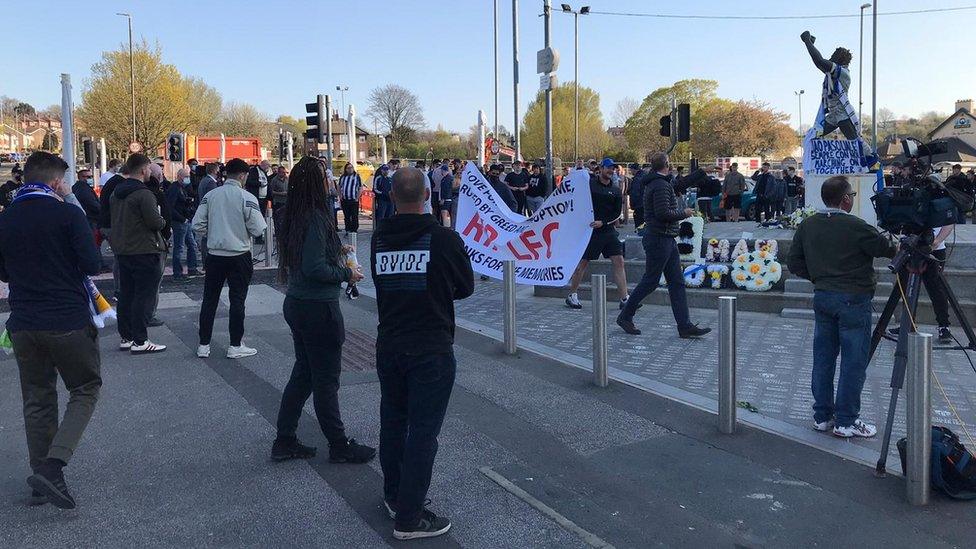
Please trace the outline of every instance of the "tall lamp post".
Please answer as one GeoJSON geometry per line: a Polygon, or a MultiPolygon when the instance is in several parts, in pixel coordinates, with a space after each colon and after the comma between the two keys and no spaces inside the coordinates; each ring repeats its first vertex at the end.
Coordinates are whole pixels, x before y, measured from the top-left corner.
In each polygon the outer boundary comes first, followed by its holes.
{"type": "MultiPolygon", "coordinates": [[[[499,73],[498,40],[498,0],[494,0],[493,7],[494,5],[494,24],[493,28],[494,36],[494,116],[493,139],[499,141],[498,105],[499,87],[499,73]]],[[[499,157],[493,154],[493,160],[497,161],[499,157]]]]}
{"type": "Polygon", "coordinates": [[[873,31],[872,42],[872,150],[877,151],[877,65],[877,6],[878,0],[874,0],[872,8],[873,31]]]}
{"type": "Polygon", "coordinates": [[[858,120],[860,124],[862,117],[863,93],[863,56],[864,44],[863,40],[864,32],[864,10],[871,7],[871,3],[865,3],[860,6],[860,34],[859,65],[859,99],[858,120]]]}
{"type": "Polygon", "coordinates": [[[576,12],[570,5],[565,3],[561,4],[562,12],[573,14],[574,18],[574,89],[574,161],[579,159],[579,55],[578,40],[579,32],[578,19],[579,15],[584,15],[588,14],[590,10],[590,6],[583,6],[576,12]]]}
{"type": "Polygon", "coordinates": [[[136,127],[135,104],[134,79],[133,47],[132,30],[132,16],[128,13],[118,13],[115,15],[126,17],[128,21],[129,60],[130,68],[130,84],[131,106],[132,141],[134,144],[136,141],[136,127]]]}
{"type": "Polygon", "coordinates": [[[802,134],[802,95],[806,92],[802,89],[794,92],[798,99],[798,132],[802,134]]]}
{"type": "Polygon", "coordinates": [[[349,86],[341,86],[337,85],[336,88],[337,91],[340,91],[341,103],[341,108],[340,112],[346,113],[344,101],[344,93],[349,90],[349,86]]]}

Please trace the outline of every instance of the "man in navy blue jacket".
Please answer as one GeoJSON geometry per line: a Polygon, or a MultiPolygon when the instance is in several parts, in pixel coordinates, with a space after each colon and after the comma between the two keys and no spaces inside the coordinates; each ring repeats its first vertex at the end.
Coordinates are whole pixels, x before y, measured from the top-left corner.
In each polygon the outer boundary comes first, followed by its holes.
{"type": "Polygon", "coordinates": [[[23,407],[30,465],[34,473],[27,481],[33,490],[29,504],[51,503],[60,508],[71,509],[76,505],[66,486],[62,472],[79,442],[94,410],[101,384],[97,332],[92,322],[84,276],[98,274],[100,264],[90,227],[83,211],[63,198],[71,193],[71,187],[63,180],[67,165],[61,158],[46,152],[34,152],[25,163],[25,184],[16,194],[11,205],[0,214],[0,279],[9,283],[10,316],[6,324],[18,364],[23,397],[23,407]],[[59,425],[57,383],[59,375],[70,394],[62,419],[59,425]]]}

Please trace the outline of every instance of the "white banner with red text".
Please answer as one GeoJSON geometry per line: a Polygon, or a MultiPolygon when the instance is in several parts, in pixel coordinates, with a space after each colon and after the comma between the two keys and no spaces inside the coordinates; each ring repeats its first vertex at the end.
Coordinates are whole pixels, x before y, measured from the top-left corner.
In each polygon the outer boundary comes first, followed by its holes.
{"type": "Polygon", "coordinates": [[[515,260],[516,283],[547,286],[564,286],[568,283],[586,248],[592,232],[593,208],[589,185],[589,173],[584,170],[572,171],[543,203],[539,210],[529,217],[512,212],[473,163],[468,162],[463,171],[457,210],[456,229],[464,243],[475,272],[500,280],[503,276],[503,261],[515,260]]]}

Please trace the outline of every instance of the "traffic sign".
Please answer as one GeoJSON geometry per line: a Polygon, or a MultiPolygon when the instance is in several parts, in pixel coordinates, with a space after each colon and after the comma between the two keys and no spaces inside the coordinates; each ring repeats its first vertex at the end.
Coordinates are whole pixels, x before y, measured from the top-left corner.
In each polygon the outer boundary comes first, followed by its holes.
{"type": "Polygon", "coordinates": [[[558,51],[554,48],[548,47],[537,51],[537,73],[554,73],[558,68],[560,59],[558,51]]]}
{"type": "Polygon", "coordinates": [[[557,79],[556,75],[552,74],[541,74],[540,77],[540,91],[547,91],[555,89],[557,86],[557,79]]]}

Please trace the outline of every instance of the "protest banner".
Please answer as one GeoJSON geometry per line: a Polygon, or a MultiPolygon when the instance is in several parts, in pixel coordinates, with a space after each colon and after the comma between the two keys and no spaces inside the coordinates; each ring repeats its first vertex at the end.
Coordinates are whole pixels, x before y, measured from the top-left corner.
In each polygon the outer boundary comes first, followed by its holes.
{"type": "Polygon", "coordinates": [[[510,210],[473,163],[469,162],[463,170],[458,202],[456,229],[463,241],[475,272],[497,279],[502,279],[503,261],[515,260],[516,283],[549,286],[562,286],[567,284],[589,241],[592,230],[593,210],[589,186],[589,175],[585,170],[573,171],[530,218],[510,210]]]}
{"type": "Polygon", "coordinates": [[[853,174],[863,173],[867,171],[862,164],[862,159],[864,155],[863,144],[861,140],[851,140],[841,139],[837,140],[813,138],[806,141],[805,148],[804,170],[807,174],[830,175],[853,174]]]}

